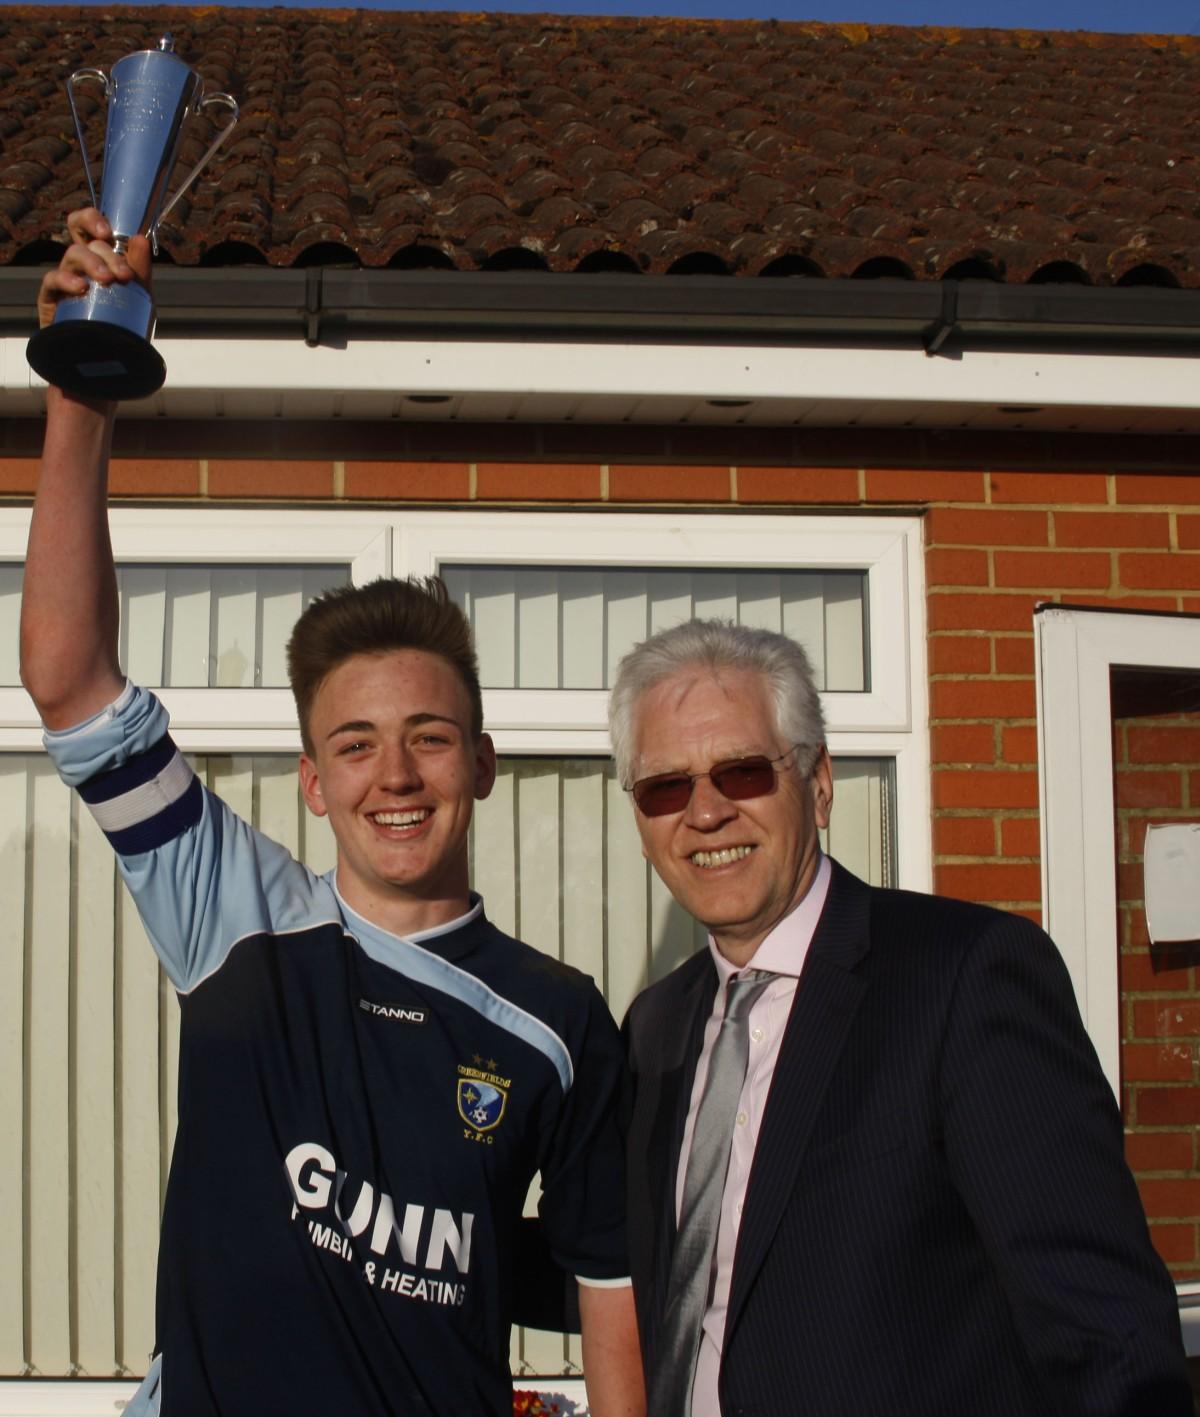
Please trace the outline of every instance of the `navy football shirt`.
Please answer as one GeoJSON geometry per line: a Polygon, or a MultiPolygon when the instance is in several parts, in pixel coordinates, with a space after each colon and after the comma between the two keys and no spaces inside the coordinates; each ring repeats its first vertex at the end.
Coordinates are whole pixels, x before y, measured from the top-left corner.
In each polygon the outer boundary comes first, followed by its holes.
{"type": "Polygon", "coordinates": [[[180,997],[179,1121],[160,1240],[156,1365],[130,1411],[160,1411],[170,1417],[223,1413],[507,1413],[512,1410],[508,1354],[518,1222],[531,1179],[541,1171],[541,1223],[557,1262],[586,1281],[625,1277],[622,1159],[616,1112],[624,1068],[617,1029],[590,979],[498,931],[475,897],[469,914],[447,926],[402,939],[374,926],[340,900],[332,874],[319,878],[204,790],[168,736],[165,711],[153,694],[130,687],[112,707],[78,728],[45,736],[63,778],[77,787],[111,841],[158,954],[180,997]]]}

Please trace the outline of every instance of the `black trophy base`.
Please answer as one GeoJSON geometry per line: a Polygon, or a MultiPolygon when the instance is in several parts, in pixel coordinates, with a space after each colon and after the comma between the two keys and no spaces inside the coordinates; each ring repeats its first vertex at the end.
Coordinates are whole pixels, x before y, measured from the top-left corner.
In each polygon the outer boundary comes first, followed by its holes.
{"type": "Polygon", "coordinates": [[[27,361],[44,380],[75,396],[105,400],[126,400],[147,397],[163,386],[167,366],[150,341],[135,332],[112,323],[93,319],[49,324],[31,338],[27,347],[27,361]]]}

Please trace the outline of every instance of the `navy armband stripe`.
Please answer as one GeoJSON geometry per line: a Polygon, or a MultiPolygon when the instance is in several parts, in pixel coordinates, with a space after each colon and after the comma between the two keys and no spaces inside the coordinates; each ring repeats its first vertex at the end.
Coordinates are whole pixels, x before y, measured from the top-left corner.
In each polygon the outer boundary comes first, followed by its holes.
{"type": "Polygon", "coordinates": [[[129,827],[113,830],[101,829],[118,855],[131,856],[156,849],[179,836],[199,822],[203,808],[203,789],[199,780],[193,773],[183,794],[154,815],[129,827]]]}
{"type": "Polygon", "coordinates": [[[169,734],[165,734],[150,747],[127,761],[90,779],[79,787],[80,796],[91,807],[121,797],[158,777],[178,755],[178,750],[169,734]]]}
{"type": "Polygon", "coordinates": [[[168,735],[164,735],[149,749],[121,765],[82,784],[79,791],[97,823],[116,851],[126,856],[154,849],[177,837],[200,819],[203,797],[199,781],[168,735]]]}

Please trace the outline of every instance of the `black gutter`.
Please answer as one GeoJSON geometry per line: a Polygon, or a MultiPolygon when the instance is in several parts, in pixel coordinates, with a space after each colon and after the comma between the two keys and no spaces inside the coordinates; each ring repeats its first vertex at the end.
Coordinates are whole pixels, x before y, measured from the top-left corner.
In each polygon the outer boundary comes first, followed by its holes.
{"type": "MultiPolygon", "coordinates": [[[[930,354],[950,355],[967,348],[1200,353],[1200,291],[1143,287],[1121,288],[884,280],[554,274],[533,272],[372,271],[357,269],[176,268],[164,265],[155,270],[160,332],[173,335],[293,337],[314,344],[372,335],[500,339],[518,338],[704,342],[831,343],[925,348],[930,354]]],[[[0,334],[29,333],[40,268],[0,268],[0,334]]]]}

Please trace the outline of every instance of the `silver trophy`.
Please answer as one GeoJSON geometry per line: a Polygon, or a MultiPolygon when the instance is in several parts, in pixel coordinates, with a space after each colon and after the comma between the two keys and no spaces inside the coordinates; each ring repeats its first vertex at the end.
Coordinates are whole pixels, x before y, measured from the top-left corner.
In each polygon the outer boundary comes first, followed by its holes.
{"type": "MultiPolygon", "coordinates": [[[[70,75],[67,88],[93,205],[100,208],[113,230],[115,250],[123,253],[131,236],[146,235],[153,241],[158,227],[229,134],[238,118],[238,103],[227,93],[204,94],[202,77],[173,52],[173,37],[164,34],[157,48],[127,55],[112,66],[111,75],[98,68],[84,68],[70,75]],[[166,194],[187,118],[213,105],[228,107],[232,115],[169,202],[166,194]],[[77,85],[96,80],[104,85],[108,107],[101,190],[99,201],[75,99],[77,85]]],[[[84,295],[60,301],[53,322],[33,336],[27,347],[28,362],[41,377],[71,393],[105,399],[130,399],[148,396],[164,384],[165,363],[150,341],[156,320],[152,295],[136,280],[126,283],[92,284],[84,295]]]]}

